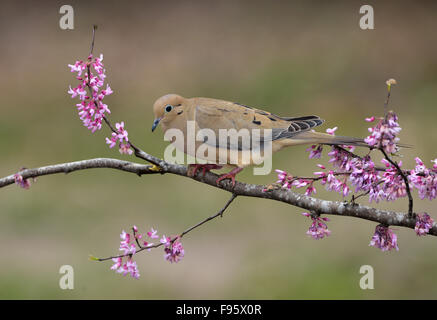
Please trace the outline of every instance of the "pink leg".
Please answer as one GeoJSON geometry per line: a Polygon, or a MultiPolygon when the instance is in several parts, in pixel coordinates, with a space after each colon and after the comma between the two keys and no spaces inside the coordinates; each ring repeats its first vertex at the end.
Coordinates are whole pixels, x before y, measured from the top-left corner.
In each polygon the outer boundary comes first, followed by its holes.
{"type": "Polygon", "coordinates": [[[194,168],[191,175],[190,176],[194,177],[199,169],[202,169],[202,175],[205,176],[206,172],[209,172],[210,170],[217,169],[221,169],[222,167],[221,165],[213,164],[191,164],[190,163],[189,168],[194,168]]]}
{"type": "Polygon", "coordinates": [[[236,167],[228,173],[224,174],[223,174],[216,180],[216,184],[219,185],[220,181],[226,179],[231,179],[232,181],[232,186],[235,186],[235,176],[240,172],[244,169],[243,168],[237,167],[236,167]]]}

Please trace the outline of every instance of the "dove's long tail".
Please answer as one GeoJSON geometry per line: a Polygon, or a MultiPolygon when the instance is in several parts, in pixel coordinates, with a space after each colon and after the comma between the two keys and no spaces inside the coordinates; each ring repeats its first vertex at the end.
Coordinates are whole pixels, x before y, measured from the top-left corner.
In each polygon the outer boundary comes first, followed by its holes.
{"type": "Polygon", "coordinates": [[[302,132],[291,138],[285,139],[283,141],[284,146],[288,146],[308,144],[317,144],[340,145],[350,145],[355,146],[368,147],[368,144],[364,142],[364,140],[360,138],[347,137],[341,136],[335,136],[324,133],[314,132],[309,131],[305,132],[302,132]]]}

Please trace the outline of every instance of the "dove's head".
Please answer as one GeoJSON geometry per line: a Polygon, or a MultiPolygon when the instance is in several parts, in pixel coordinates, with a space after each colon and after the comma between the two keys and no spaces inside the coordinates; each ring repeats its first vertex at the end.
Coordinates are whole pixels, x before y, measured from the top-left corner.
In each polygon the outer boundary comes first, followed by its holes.
{"type": "Polygon", "coordinates": [[[152,128],[153,132],[160,122],[164,123],[168,123],[175,119],[177,116],[181,106],[183,105],[185,99],[183,97],[176,94],[168,94],[163,96],[156,100],[153,107],[154,115],[155,117],[152,128]]]}

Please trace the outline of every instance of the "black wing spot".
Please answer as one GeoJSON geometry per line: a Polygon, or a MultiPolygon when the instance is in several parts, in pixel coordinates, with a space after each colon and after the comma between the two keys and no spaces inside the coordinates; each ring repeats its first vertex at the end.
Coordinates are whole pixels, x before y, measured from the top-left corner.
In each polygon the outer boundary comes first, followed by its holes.
{"type": "Polygon", "coordinates": [[[260,125],[261,123],[261,121],[257,121],[255,115],[252,122],[257,125],[260,125]]]}
{"type": "Polygon", "coordinates": [[[183,112],[183,110],[179,112],[178,111],[177,115],[181,115],[183,112]]]}
{"type": "Polygon", "coordinates": [[[278,121],[276,119],[272,117],[267,117],[272,121],[278,121]]]}

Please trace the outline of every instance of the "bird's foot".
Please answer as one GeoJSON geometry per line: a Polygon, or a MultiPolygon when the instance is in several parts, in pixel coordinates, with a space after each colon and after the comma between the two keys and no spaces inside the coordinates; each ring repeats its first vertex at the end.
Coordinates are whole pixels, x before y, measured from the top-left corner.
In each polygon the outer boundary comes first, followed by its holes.
{"type": "Polygon", "coordinates": [[[223,174],[216,180],[216,184],[219,185],[220,181],[224,180],[225,179],[231,179],[233,188],[235,185],[235,176],[240,172],[244,169],[243,168],[237,167],[236,167],[228,173],[224,174],[223,174]]]}
{"type": "Polygon", "coordinates": [[[224,166],[221,165],[213,164],[190,164],[189,166],[187,175],[191,177],[194,177],[197,173],[197,172],[200,168],[202,171],[202,175],[205,176],[206,172],[208,172],[211,170],[216,169],[220,169],[224,166]]]}

